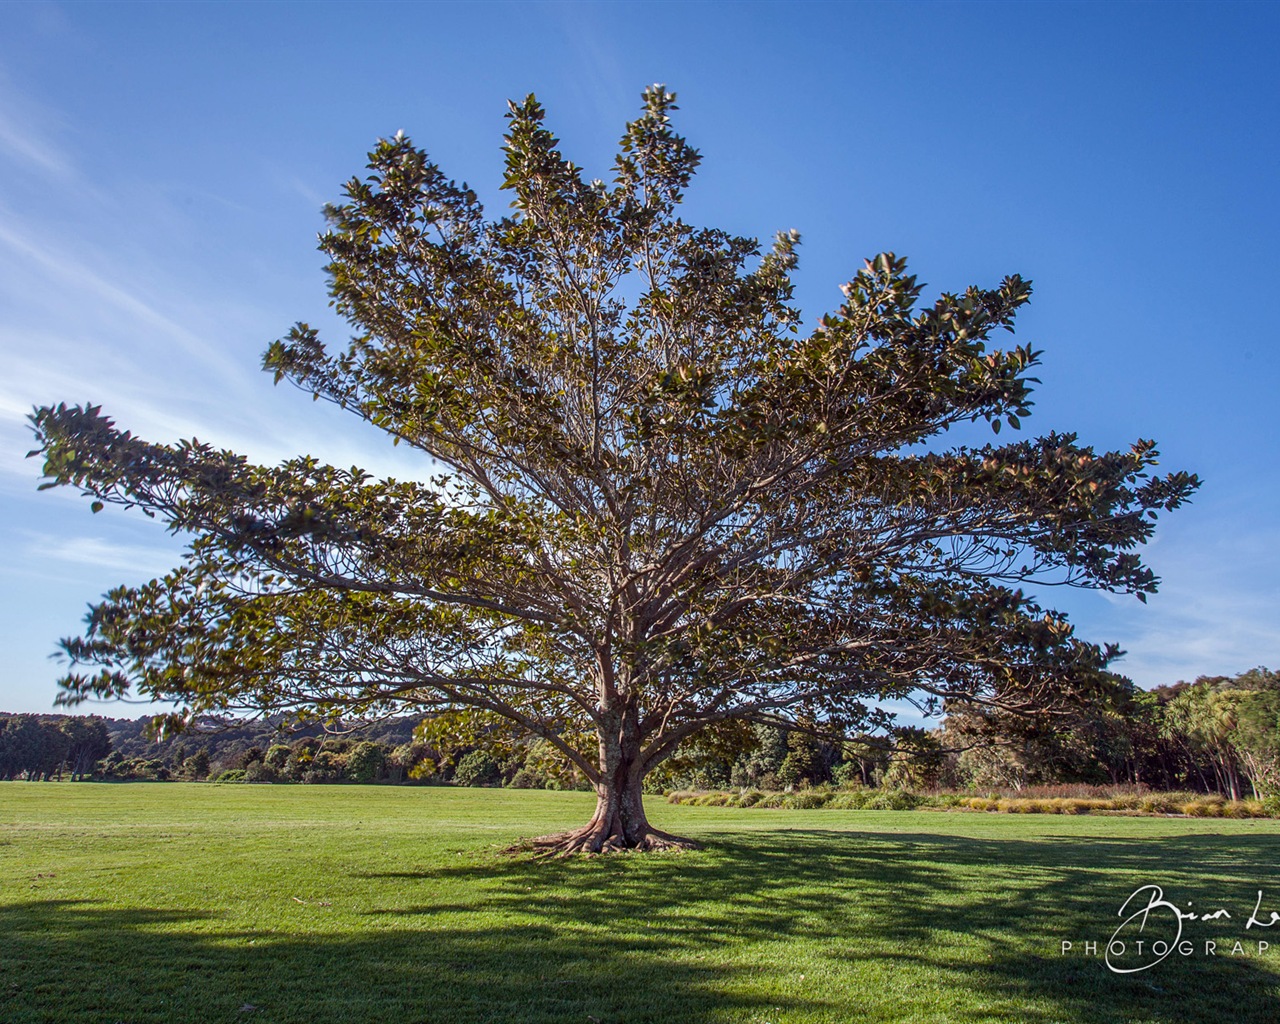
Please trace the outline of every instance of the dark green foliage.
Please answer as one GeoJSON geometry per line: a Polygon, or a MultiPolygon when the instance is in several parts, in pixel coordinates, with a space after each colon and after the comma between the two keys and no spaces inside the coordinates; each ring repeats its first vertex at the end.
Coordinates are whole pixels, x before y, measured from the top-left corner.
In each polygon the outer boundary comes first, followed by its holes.
{"type": "MultiPolygon", "coordinates": [[[[1018,792],[1057,784],[1126,785],[1158,791],[1216,793],[1234,800],[1247,795],[1259,800],[1280,794],[1280,677],[1263,667],[1233,677],[1213,676],[1149,692],[1135,691],[1116,703],[1079,708],[1048,723],[1030,717],[967,709],[949,714],[940,729],[900,728],[889,737],[863,737],[845,742],[838,752],[810,734],[757,725],[750,745],[735,758],[722,755],[719,762],[698,761],[698,770],[659,775],[665,790],[715,790],[726,785],[716,781],[728,773],[733,786],[771,790],[816,786],[830,779],[837,786],[931,791],[959,787],[975,792],[1018,792]]],[[[861,798],[843,801],[841,806],[862,807],[861,798]]]]}
{"type": "MultiPolygon", "coordinates": [[[[176,736],[155,734],[153,715],[135,719],[103,719],[114,748],[129,757],[160,755],[167,761],[180,763],[199,749],[205,750],[213,761],[225,761],[228,767],[247,750],[256,747],[266,750],[277,745],[288,745],[302,738],[323,739],[327,734],[325,723],[313,721],[287,722],[281,715],[259,720],[212,717],[193,720],[186,730],[176,736]]],[[[411,740],[421,716],[390,718],[367,724],[355,720],[330,724],[356,740],[369,740],[393,747],[411,740]]]]}
{"type": "Polygon", "coordinates": [[[345,758],[339,753],[333,750],[325,749],[319,749],[315,754],[302,772],[300,780],[305,783],[329,783],[342,781],[345,774],[345,758]]]}
{"type": "Polygon", "coordinates": [[[244,782],[267,783],[278,781],[279,775],[274,769],[259,759],[246,764],[243,770],[244,782]]]}
{"type": "Polygon", "coordinates": [[[959,753],[955,768],[960,782],[977,787],[1022,787],[1050,782],[1135,783],[1159,790],[1194,790],[1220,793],[1234,800],[1249,793],[1258,798],[1276,793],[1280,786],[1280,679],[1263,667],[1232,677],[1216,676],[1133,694],[1116,705],[1079,709],[1052,728],[1014,716],[966,711],[949,716],[940,742],[959,753]]]}
{"type": "Polygon", "coordinates": [[[545,788],[546,780],[537,773],[527,768],[520,768],[513,775],[508,783],[510,788],[521,789],[540,789],[545,788]]]}
{"type": "Polygon", "coordinates": [[[385,748],[369,741],[363,741],[353,747],[347,758],[347,778],[354,782],[372,782],[378,780],[382,775],[387,754],[385,748]]]}
{"type": "MultiPolygon", "coordinates": [[[[202,748],[186,760],[183,764],[183,770],[187,777],[195,781],[202,781],[209,775],[211,764],[208,752],[202,748]]],[[[277,767],[272,762],[271,767],[277,767]]]]}
{"type": "Polygon", "coordinates": [[[817,741],[809,734],[799,730],[794,730],[787,735],[786,742],[787,752],[777,770],[777,780],[783,787],[792,787],[803,782],[823,782],[819,747],[817,741]]]}
{"type": "Polygon", "coordinates": [[[99,762],[112,751],[112,743],[105,722],[99,717],[18,715],[0,714],[0,780],[25,778],[33,781],[60,778],[65,771],[74,781],[90,777],[95,773],[99,762]]]}
{"type": "Polygon", "coordinates": [[[1280,795],[1280,689],[1272,685],[1265,689],[1241,691],[1233,709],[1235,723],[1230,737],[1232,746],[1241,760],[1243,769],[1253,785],[1255,794],[1271,796],[1280,795]]]}
{"type": "Polygon", "coordinates": [[[881,785],[890,790],[913,790],[938,788],[949,783],[947,753],[939,736],[935,733],[916,727],[899,729],[894,736],[893,756],[881,776],[881,785]]]}
{"type": "Polygon", "coordinates": [[[894,750],[892,739],[864,735],[848,739],[841,747],[839,764],[833,771],[833,780],[843,785],[873,786],[878,784],[889,766],[894,750]]]}
{"type": "Polygon", "coordinates": [[[454,771],[454,779],[459,785],[466,786],[490,785],[498,781],[501,773],[498,764],[487,751],[477,750],[467,754],[459,761],[454,771]]]}
{"type": "Polygon", "coordinates": [[[87,717],[69,716],[58,721],[58,728],[68,737],[67,765],[73,779],[82,779],[92,775],[98,762],[109,754],[113,746],[105,721],[97,716],[87,717]]]}
{"type": "Polygon", "coordinates": [[[777,773],[786,755],[786,731],[768,724],[758,724],[753,727],[753,742],[745,757],[740,758],[731,769],[731,781],[734,786],[757,786],[770,789],[777,784],[777,773]]]}
{"type": "Polygon", "coordinates": [[[254,746],[250,748],[239,755],[236,759],[235,767],[244,768],[248,768],[251,764],[264,762],[265,751],[263,748],[254,746]]]}
{"type": "Polygon", "coordinates": [[[282,743],[277,743],[270,746],[264,754],[264,763],[279,773],[283,772],[288,764],[291,751],[290,747],[282,743]]]}
{"type": "MultiPolygon", "coordinates": [[[[70,735],[72,729],[82,746],[69,748],[66,771],[72,771],[78,757],[89,758],[106,744],[117,756],[103,763],[103,775],[115,779],[143,779],[172,778],[196,781],[233,769],[247,770],[251,762],[265,765],[254,772],[257,781],[301,781],[306,765],[299,763],[294,750],[305,753],[304,761],[308,763],[327,735],[322,724],[304,723],[286,727],[279,718],[269,721],[206,719],[193,722],[191,728],[176,738],[150,735],[151,716],[133,720],[58,715],[42,717],[70,735]]],[[[341,744],[371,742],[381,749],[385,765],[393,749],[411,738],[419,718],[398,718],[353,728],[341,744]]],[[[103,753],[98,753],[95,762],[103,759],[103,753]]]]}

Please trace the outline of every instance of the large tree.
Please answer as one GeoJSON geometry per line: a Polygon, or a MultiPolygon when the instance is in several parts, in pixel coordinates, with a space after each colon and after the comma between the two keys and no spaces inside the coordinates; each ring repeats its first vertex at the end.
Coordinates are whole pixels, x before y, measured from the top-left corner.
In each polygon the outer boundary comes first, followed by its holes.
{"type": "Polygon", "coordinates": [[[906,697],[1029,712],[1075,703],[1106,690],[1108,649],[1077,640],[1064,616],[1040,608],[1020,587],[1049,582],[1145,595],[1157,584],[1133,549],[1151,535],[1156,510],[1176,508],[1198,485],[1187,473],[1153,477],[1154,443],[1100,455],[1063,433],[1000,445],[939,443],[956,427],[1019,425],[1027,415],[1035,351],[988,346],[1031,295],[1020,276],[918,305],[922,287],[893,253],[873,257],[843,289],[845,303],[805,331],[791,301],[798,235],[781,233],[772,245],[683,222],[678,210],[700,157],[671,126],[674,96],[655,85],[622,138],[611,181],[590,180],[562,156],[534,98],[511,106],[505,148],[510,215],[487,221],[475,192],[452,181],[403,135],[377,143],[366,177],[350,180],[322,238],[334,305],[356,330],[349,344],[333,352],[303,323],[266,351],[265,369],[373,424],[425,456],[421,480],[378,480],[303,457],[269,468],[194,441],[162,446],[121,431],[95,407],[42,407],[33,417],[47,483],[77,485],[95,502],[139,507],[193,538],[184,564],[160,580],[111,592],[89,612],[85,636],[65,641],[64,701],[136,693],[180,703],[188,714],[289,709],[346,715],[415,707],[472,727],[507,724],[550,743],[596,787],[598,806],[588,825],[546,843],[562,851],[654,847],[681,842],[650,827],[641,802],[643,777],[695,734],[737,720],[866,729],[883,720],[880,701],[906,697]]]}

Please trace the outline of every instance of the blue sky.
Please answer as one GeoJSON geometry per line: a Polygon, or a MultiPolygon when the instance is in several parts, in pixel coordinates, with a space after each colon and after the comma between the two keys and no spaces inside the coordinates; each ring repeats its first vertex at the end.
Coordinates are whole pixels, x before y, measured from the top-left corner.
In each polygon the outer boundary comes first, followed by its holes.
{"type": "Polygon", "coordinates": [[[164,572],[181,546],[152,521],[113,510],[96,516],[70,491],[39,493],[25,417],[34,403],[94,401],[136,433],[160,441],[195,435],[269,462],[299,453],[404,476],[425,468],[366,427],[272,383],[257,368],[262,350],[298,319],[330,326],[316,238],[322,203],[335,198],[376,138],[402,129],[498,210],[504,101],[535,91],[570,156],[601,177],[644,85],[660,80],[680,95],[680,128],[705,156],[688,201],[688,219],[758,236],[796,227],[804,238],[797,297],[809,320],[839,303],[839,288],[866,256],[891,248],[936,290],[994,283],[1011,271],[1033,279],[1037,291],[1017,337],[1045,351],[1030,432],[1070,429],[1101,449],[1156,437],[1168,468],[1195,470],[1207,480],[1194,504],[1164,520],[1146,556],[1165,583],[1149,604],[1099,594],[1048,593],[1090,639],[1117,642],[1130,653],[1119,666],[1143,686],[1280,662],[1280,465],[1276,409],[1277,169],[1280,165],[1280,7],[1269,4],[297,4],[0,4],[0,651],[0,711],[49,710],[59,667],[47,657],[104,589],[164,572]]]}

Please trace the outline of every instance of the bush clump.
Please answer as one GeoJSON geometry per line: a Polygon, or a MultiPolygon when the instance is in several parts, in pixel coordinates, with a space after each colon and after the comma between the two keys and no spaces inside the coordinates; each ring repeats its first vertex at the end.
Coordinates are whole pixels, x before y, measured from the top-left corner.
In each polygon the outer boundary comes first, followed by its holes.
{"type": "Polygon", "coordinates": [[[787,806],[796,809],[814,809],[822,807],[829,803],[832,795],[829,791],[815,790],[805,790],[791,794],[787,806]]]}
{"type": "Polygon", "coordinates": [[[458,763],[454,773],[454,782],[461,786],[479,786],[490,785],[500,778],[500,766],[490,754],[482,750],[475,750],[464,756],[458,763]]]}
{"type": "Polygon", "coordinates": [[[1164,814],[1197,817],[1256,818],[1280,817],[1280,799],[1229,801],[1217,794],[1120,792],[1107,796],[1011,796],[998,793],[975,795],[952,792],[920,793],[905,789],[837,789],[818,787],[787,792],[743,788],[739,793],[678,790],[668,794],[668,802],[701,806],[753,808],[860,810],[906,810],[915,809],[971,811],[1016,814],[1164,814]]]}
{"type": "Polygon", "coordinates": [[[543,789],[547,781],[536,772],[526,767],[517,770],[508,783],[509,788],[520,789],[543,789]]]}

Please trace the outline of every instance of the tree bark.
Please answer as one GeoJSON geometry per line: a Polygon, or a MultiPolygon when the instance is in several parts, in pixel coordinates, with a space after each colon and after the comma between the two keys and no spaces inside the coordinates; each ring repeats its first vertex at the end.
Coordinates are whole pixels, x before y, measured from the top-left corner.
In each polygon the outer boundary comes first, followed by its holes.
{"type": "Polygon", "coordinates": [[[642,777],[635,775],[624,780],[609,779],[597,786],[597,802],[594,814],[585,826],[572,831],[540,837],[532,841],[532,848],[541,853],[559,855],[578,853],[594,854],[632,850],[689,849],[698,845],[690,840],[669,834],[653,827],[648,821],[643,808],[642,777]]]}
{"type": "Polygon", "coordinates": [[[540,837],[532,841],[533,848],[542,853],[556,855],[579,853],[592,854],[630,850],[688,849],[698,847],[695,842],[657,830],[648,822],[643,805],[643,771],[641,767],[641,745],[633,717],[623,714],[619,719],[617,728],[602,729],[600,739],[600,776],[596,783],[597,804],[593,816],[585,826],[572,831],[540,837]]]}

